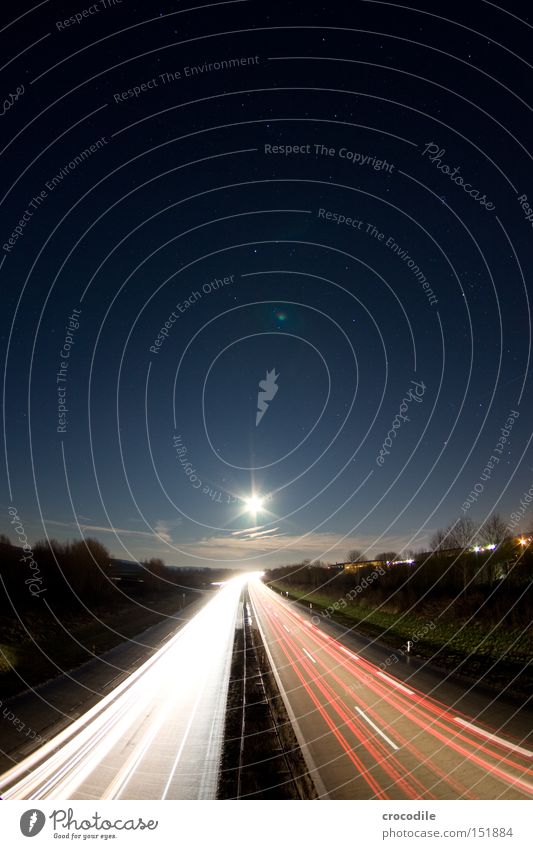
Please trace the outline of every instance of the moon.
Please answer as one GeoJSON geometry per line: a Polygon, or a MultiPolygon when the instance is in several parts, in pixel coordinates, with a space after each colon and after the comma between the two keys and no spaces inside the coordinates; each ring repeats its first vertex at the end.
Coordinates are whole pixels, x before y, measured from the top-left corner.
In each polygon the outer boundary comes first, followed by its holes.
{"type": "Polygon", "coordinates": [[[262,510],[264,501],[262,497],[253,494],[245,499],[245,506],[249,513],[255,515],[262,510]]]}

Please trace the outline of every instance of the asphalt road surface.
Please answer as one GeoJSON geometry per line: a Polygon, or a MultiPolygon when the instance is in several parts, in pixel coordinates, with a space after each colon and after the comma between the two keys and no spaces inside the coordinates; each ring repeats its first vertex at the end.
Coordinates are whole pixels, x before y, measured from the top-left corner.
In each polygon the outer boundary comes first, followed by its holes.
{"type": "MultiPolygon", "coordinates": [[[[254,618],[258,624],[309,771],[321,798],[346,799],[524,799],[533,797],[533,750],[531,713],[448,679],[445,675],[406,658],[383,670],[388,651],[328,621],[316,626],[304,612],[256,580],[248,583],[254,618]]],[[[6,799],[188,799],[215,798],[222,750],[225,715],[235,627],[245,576],[226,585],[185,625],[134,672],[118,678],[111,691],[70,724],[0,778],[0,795],[6,799]]]]}
{"type": "Polygon", "coordinates": [[[196,600],[132,638],[123,638],[122,642],[78,666],[36,686],[2,701],[2,712],[0,716],[0,775],[57,734],[92,707],[121,683],[160,648],[206,604],[206,593],[201,593],[196,600]]]}
{"type": "Polygon", "coordinates": [[[494,720],[506,711],[501,704],[491,703],[491,698],[471,691],[461,698],[458,684],[443,681],[437,686],[434,672],[395,676],[393,668],[382,669],[363,638],[335,639],[335,626],[317,627],[304,612],[259,582],[250,583],[252,605],[310,773],[321,798],[346,799],[525,799],[533,797],[533,748],[524,737],[532,730],[530,713],[513,716],[513,709],[508,706],[504,735],[494,720]],[[517,730],[519,739],[509,737],[509,727],[517,730]],[[486,721],[492,715],[493,725],[486,721]]]}
{"type": "Polygon", "coordinates": [[[0,778],[0,793],[4,799],[190,799],[215,798],[222,750],[225,713],[236,618],[243,582],[238,579],[230,582],[148,660],[83,715],[0,778]]]}

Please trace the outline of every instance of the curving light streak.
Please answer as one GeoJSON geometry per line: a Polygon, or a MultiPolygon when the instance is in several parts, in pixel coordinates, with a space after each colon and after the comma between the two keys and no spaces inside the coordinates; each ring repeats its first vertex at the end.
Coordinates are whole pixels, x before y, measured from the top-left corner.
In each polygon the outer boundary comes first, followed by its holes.
{"type": "Polygon", "coordinates": [[[276,653],[278,674],[285,680],[286,699],[296,698],[300,707],[300,734],[307,727],[307,743],[327,751],[325,766],[331,773],[346,757],[353,765],[353,781],[357,783],[357,798],[435,798],[436,791],[439,798],[495,798],[503,793],[508,798],[530,798],[533,794],[533,752],[494,733],[425,694],[409,683],[409,687],[346,647],[299,614],[276,594],[261,584],[253,589],[252,600],[259,623],[269,644],[276,653]],[[306,697],[308,701],[307,711],[301,716],[306,697]],[[319,745],[331,739],[327,746],[319,745]]]}
{"type": "Polygon", "coordinates": [[[236,615],[243,585],[250,579],[250,575],[242,575],[230,581],[173,637],[147,661],[90,710],[0,778],[0,793],[4,799],[135,798],[181,798],[183,784],[187,784],[187,797],[214,797],[217,783],[227,689],[236,615]],[[149,787],[139,794],[139,776],[143,771],[151,776],[149,787]],[[156,744],[169,754],[167,758],[155,760],[153,750],[156,744]],[[182,760],[189,744],[196,754],[192,767],[190,752],[181,772],[182,760]],[[203,752],[208,766],[198,771],[203,752]],[[202,714],[196,711],[202,699],[202,714]]]}

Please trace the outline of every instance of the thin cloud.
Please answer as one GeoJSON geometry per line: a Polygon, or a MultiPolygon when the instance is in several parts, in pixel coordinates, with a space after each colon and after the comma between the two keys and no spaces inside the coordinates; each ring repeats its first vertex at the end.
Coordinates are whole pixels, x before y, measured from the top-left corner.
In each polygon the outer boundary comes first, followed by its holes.
{"type": "Polygon", "coordinates": [[[172,539],[171,535],[169,531],[169,524],[163,520],[158,520],[155,525],[155,532],[159,538],[165,542],[172,544],[172,539]]]}
{"type": "Polygon", "coordinates": [[[392,536],[381,537],[377,543],[374,536],[340,539],[340,534],[323,532],[306,535],[265,535],[257,536],[253,534],[245,538],[232,535],[206,537],[196,542],[178,546],[181,552],[210,560],[236,563],[245,558],[265,557],[269,564],[278,565],[308,559],[324,559],[330,562],[343,562],[349,548],[358,548],[370,559],[372,550],[383,550],[387,549],[400,551],[407,541],[406,537],[392,536]]]}
{"type": "Polygon", "coordinates": [[[249,533],[250,532],[256,531],[265,526],[262,525],[260,526],[255,526],[250,528],[234,531],[230,534],[233,536],[237,536],[249,533]]]}
{"type": "MultiPolygon", "coordinates": [[[[246,537],[247,539],[258,538],[264,536],[264,535],[273,534],[278,530],[280,529],[277,528],[267,530],[254,532],[255,533],[251,533],[246,537]]],[[[281,534],[276,535],[281,537],[281,534]]]]}
{"type": "MultiPolygon", "coordinates": [[[[63,522],[55,520],[46,520],[44,524],[78,530],[78,528],[85,532],[102,533],[107,533],[122,536],[132,536],[152,539],[158,535],[156,531],[140,531],[109,526],[102,526],[90,524],[67,522],[63,522]]],[[[172,541],[170,538],[166,541],[172,541]]]]}

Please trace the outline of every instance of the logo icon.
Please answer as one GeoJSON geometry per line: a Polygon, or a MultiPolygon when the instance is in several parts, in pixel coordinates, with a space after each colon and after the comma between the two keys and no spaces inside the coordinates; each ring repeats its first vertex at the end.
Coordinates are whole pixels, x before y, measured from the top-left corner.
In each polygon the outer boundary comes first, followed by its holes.
{"type": "Polygon", "coordinates": [[[45,813],[37,809],[32,809],[23,813],[20,819],[20,828],[23,835],[27,837],[33,837],[40,833],[44,826],[46,821],[45,813]]]}
{"type": "Polygon", "coordinates": [[[279,376],[280,375],[275,373],[274,367],[271,371],[266,371],[266,379],[260,380],[258,385],[260,390],[258,393],[257,403],[256,426],[258,425],[268,408],[269,404],[273,399],[279,388],[276,383],[279,376]]]}

